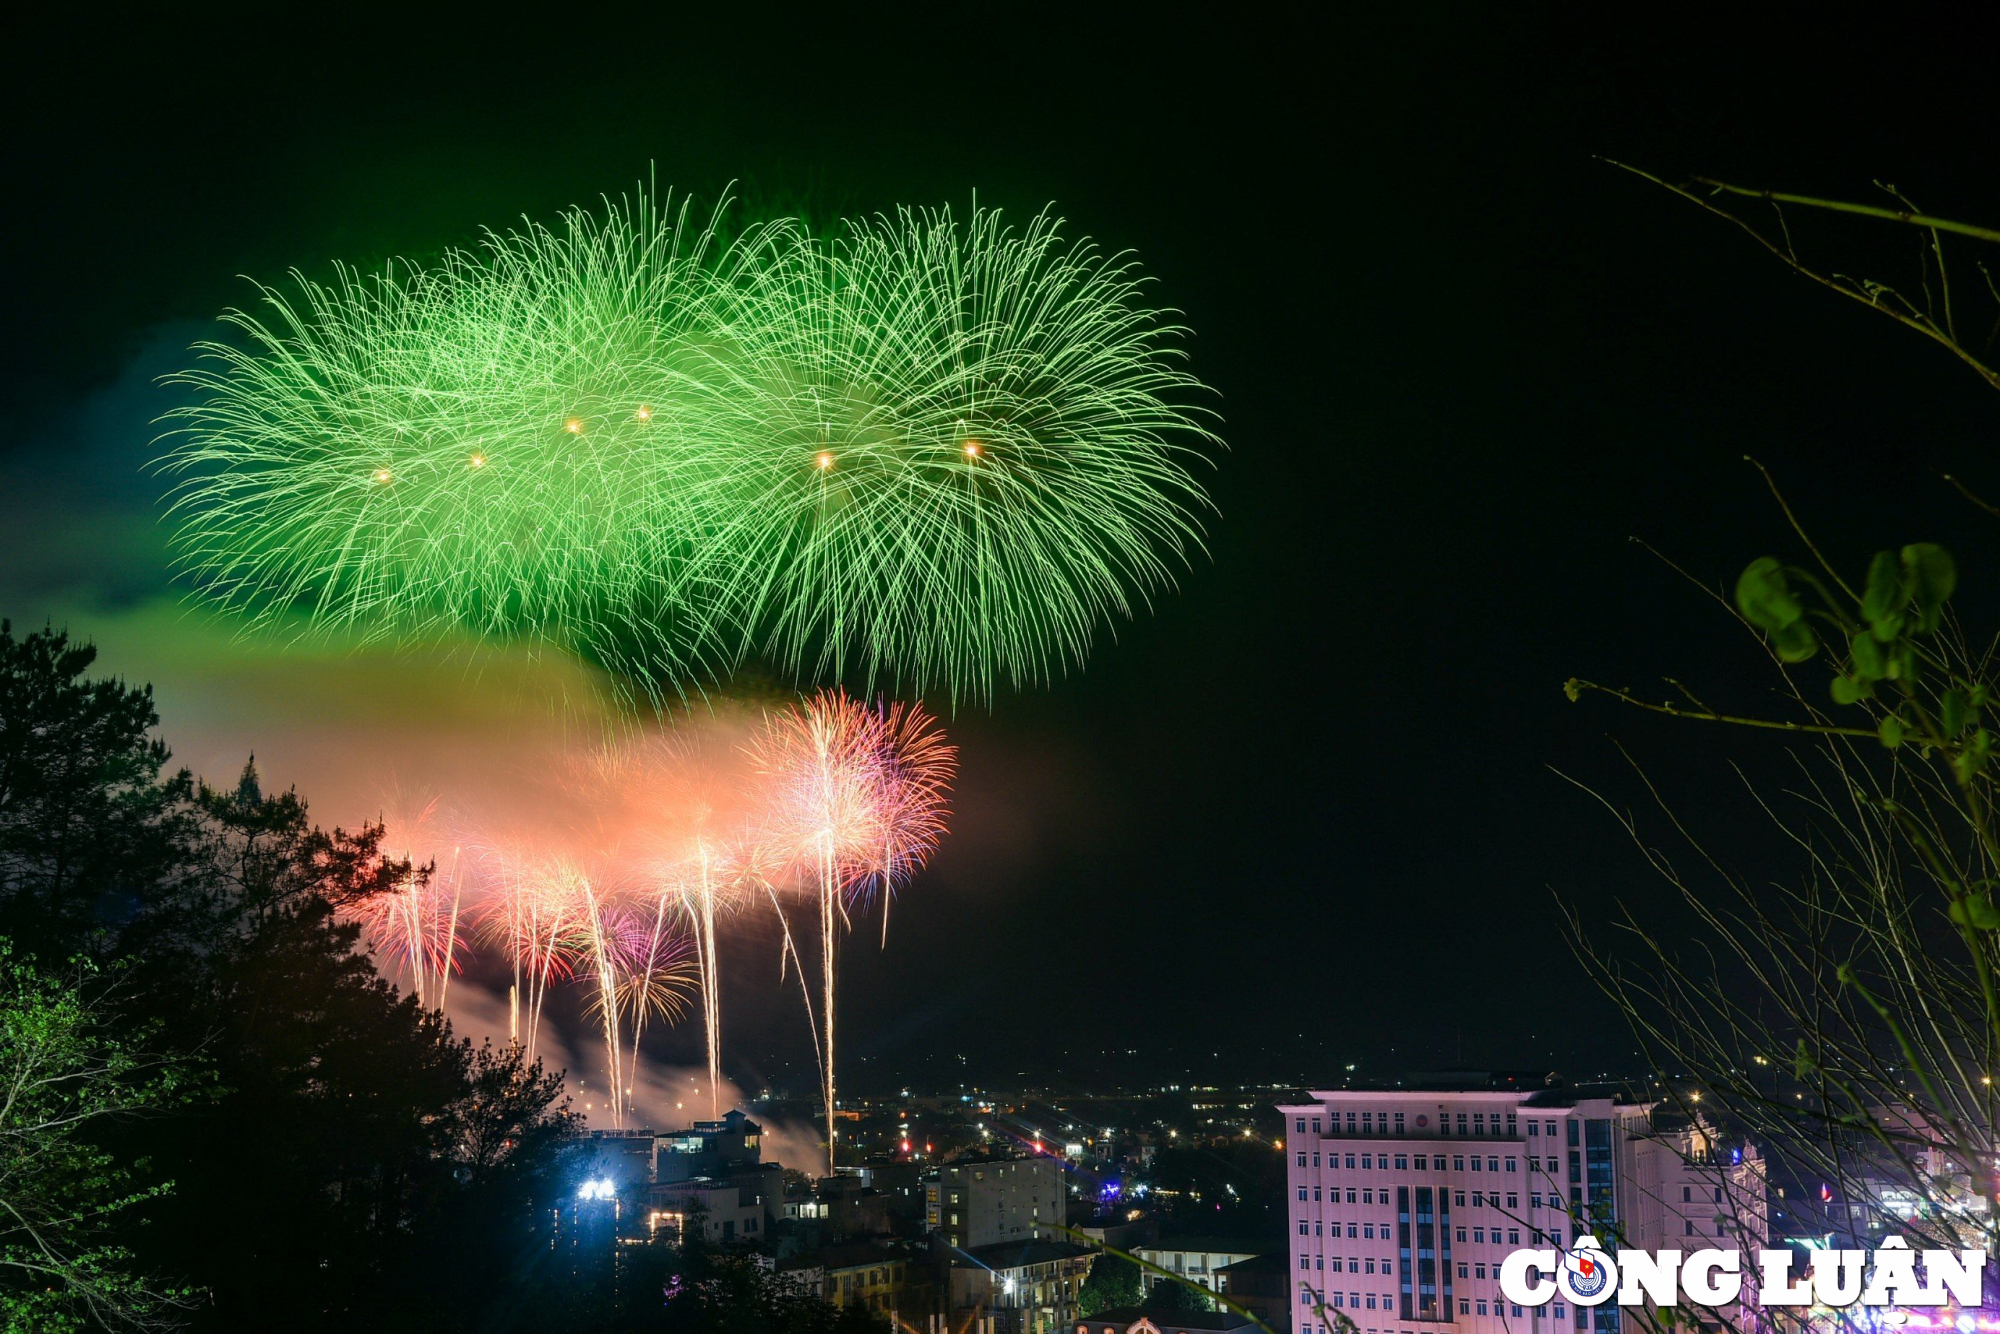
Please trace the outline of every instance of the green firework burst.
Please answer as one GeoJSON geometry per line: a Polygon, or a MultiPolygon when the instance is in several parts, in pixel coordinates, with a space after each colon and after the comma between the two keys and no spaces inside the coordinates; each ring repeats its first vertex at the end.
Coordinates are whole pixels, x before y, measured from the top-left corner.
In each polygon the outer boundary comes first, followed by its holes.
{"type": "Polygon", "coordinates": [[[227,314],[233,337],[204,344],[163,465],[181,476],[171,498],[181,565],[206,597],[259,619],[303,612],[310,627],[413,639],[456,633],[549,640],[600,658],[647,687],[674,689],[761,652],[802,673],[830,671],[979,698],[1080,662],[1098,622],[1133,614],[1190,556],[1204,499],[1187,467],[1213,439],[1197,410],[1177,405],[1200,388],[1178,363],[1178,330],[1146,305],[1131,261],[1064,242],[1047,214],[1015,233],[995,213],[899,212],[820,240],[786,219],[749,228],[732,241],[643,194],[598,214],[572,211],[553,229],[529,225],[422,269],[403,265],[260,291],[261,311],[227,314]]]}

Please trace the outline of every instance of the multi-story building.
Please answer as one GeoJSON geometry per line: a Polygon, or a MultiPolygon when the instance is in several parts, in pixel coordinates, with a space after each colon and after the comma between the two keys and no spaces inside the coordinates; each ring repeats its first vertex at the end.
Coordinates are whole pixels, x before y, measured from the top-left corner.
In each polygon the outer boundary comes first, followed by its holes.
{"type": "MultiPolygon", "coordinates": [[[[1220,1290],[1216,1275],[1224,1267],[1256,1257],[1265,1246],[1240,1239],[1190,1236],[1164,1239],[1134,1248],[1134,1254],[1147,1263],[1211,1291],[1220,1290]]],[[[1148,1294],[1157,1283],[1172,1281],[1148,1270],[1143,1277],[1143,1287],[1148,1294]]]]}
{"type": "Polygon", "coordinates": [[[1264,1254],[1226,1265],[1214,1272],[1216,1291],[1260,1320],[1269,1334],[1290,1334],[1296,1315],[1289,1257],[1278,1254],[1264,1254]]]}
{"type": "Polygon", "coordinates": [[[930,1280],[930,1268],[922,1255],[875,1241],[828,1247],[777,1262],[776,1271],[802,1283],[832,1305],[843,1308],[856,1307],[888,1317],[897,1328],[913,1327],[931,1316],[936,1292],[930,1280]]]}
{"type": "Polygon", "coordinates": [[[1499,1266],[1513,1250],[1528,1246],[1562,1248],[1587,1231],[1607,1247],[1679,1245],[1699,1236],[1707,1246],[1763,1246],[1761,1176],[1755,1164],[1719,1155],[1706,1128],[1657,1128],[1652,1105],[1561,1092],[1484,1088],[1315,1092],[1310,1102],[1284,1107],[1291,1235],[1296,1263],[1295,1328],[1302,1334],[1325,1334],[1336,1312],[1366,1334],[1416,1334],[1446,1324],[1458,1334],[1620,1334],[1618,1308],[1514,1307],[1499,1294],[1499,1266]]]}
{"type": "Polygon", "coordinates": [[[654,1230],[667,1229],[677,1235],[697,1217],[708,1240],[718,1243],[762,1243],[782,1205],[782,1169],[775,1163],[738,1171],[721,1178],[702,1177],[656,1184],[648,1189],[650,1211],[649,1220],[654,1230]]]}
{"type": "Polygon", "coordinates": [[[1069,1242],[1027,1240],[970,1248],[949,1255],[947,1328],[991,1328],[995,1334],[1052,1334],[1066,1330],[1076,1318],[1076,1297],[1096,1255],[1090,1248],[1069,1242]]]}
{"type": "Polygon", "coordinates": [[[939,1167],[924,1179],[927,1230],[947,1247],[964,1250],[1010,1242],[1055,1238],[1066,1219],[1066,1190],[1062,1163],[1050,1156],[1016,1158],[984,1157],[962,1159],[939,1167]]]}
{"type": "Polygon", "coordinates": [[[761,1163],[761,1126],[739,1110],[732,1110],[718,1120],[694,1122],[688,1129],[658,1134],[653,1140],[653,1181],[666,1183],[702,1177],[723,1177],[741,1169],[755,1167],[761,1163]]]}

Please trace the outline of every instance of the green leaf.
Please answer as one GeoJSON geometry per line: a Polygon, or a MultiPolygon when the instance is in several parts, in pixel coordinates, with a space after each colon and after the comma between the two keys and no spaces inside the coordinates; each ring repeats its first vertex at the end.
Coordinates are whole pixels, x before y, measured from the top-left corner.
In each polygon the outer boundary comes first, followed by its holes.
{"type": "Polygon", "coordinates": [[[1579,679],[1572,677],[1563,684],[1563,692],[1570,702],[1577,702],[1580,698],[1582,691],[1582,687],[1579,679]]]}
{"type": "Polygon", "coordinates": [[[1990,759],[1991,747],[1991,734],[1981,727],[1952,761],[1962,781],[1969,781],[1983,771],[1990,759]]]}
{"type": "Polygon", "coordinates": [[[1949,908],[1949,915],[1954,922],[1981,930],[2000,930],[2000,909],[1988,894],[1969,893],[1964,899],[1953,902],[1949,908]]]}
{"type": "Polygon", "coordinates": [[[1780,660],[1787,663],[1803,662],[1814,656],[1818,649],[1818,639],[1808,622],[1801,617],[1771,634],[1772,645],[1780,660]]]}
{"type": "Polygon", "coordinates": [[[1843,675],[1834,677],[1830,685],[1830,691],[1835,704],[1851,705],[1871,696],[1873,692],[1872,683],[1864,679],[1843,675]]]}
{"type": "MultiPolygon", "coordinates": [[[[1895,553],[1883,551],[1876,554],[1870,566],[1861,605],[1862,616],[1873,626],[1879,626],[1893,618],[1900,622],[1900,609],[1908,601],[1903,582],[1901,566],[1895,553]]],[[[1894,638],[1892,633],[1884,638],[1894,638]]]]}
{"type": "Polygon", "coordinates": [[[1942,729],[1947,736],[1955,736],[1973,722],[1977,714],[1965,692],[1955,688],[1946,692],[1941,701],[1940,712],[1940,721],[1942,729]]]}
{"type": "Polygon", "coordinates": [[[1765,557],[1752,562],[1740,575],[1735,590],[1736,603],[1743,616],[1753,624],[1775,635],[1800,620],[1804,613],[1803,607],[1791,592],[1782,567],[1775,558],[1765,557]]]}
{"type": "Polygon", "coordinates": [[[1888,659],[1875,639],[1867,631],[1853,635],[1851,642],[1851,666],[1855,675],[1866,680],[1873,681],[1883,679],[1888,673],[1888,659]]]}
{"type": "Polygon", "coordinates": [[[1887,748],[1894,750],[1902,744],[1904,737],[1904,727],[1900,719],[1893,713],[1882,717],[1879,726],[1879,734],[1883,745],[1887,748]]]}
{"type": "Polygon", "coordinates": [[[1947,552],[1936,544],[1920,543],[1904,546],[1901,555],[1902,564],[1909,583],[1912,597],[1920,612],[1919,628],[1925,633],[1934,632],[1941,622],[1945,603],[1956,589],[1955,563],[1947,552]]]}

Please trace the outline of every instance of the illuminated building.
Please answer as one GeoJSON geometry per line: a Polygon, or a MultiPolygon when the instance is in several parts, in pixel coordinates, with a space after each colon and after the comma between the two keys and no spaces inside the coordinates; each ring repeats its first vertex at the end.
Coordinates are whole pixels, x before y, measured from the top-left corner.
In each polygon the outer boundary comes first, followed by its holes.
{"type": "MultiPolygon", "coordinates": [[[[1265,1247],[1239,1238],[1233,1239],[1192,1236],[1166,1239],[1134,1248],[1134,1252],[1140,1259],[1209,1290],[1219,1290],[1215,1275],[1224,1267],[1255,1258],[1265,1247]]],[[[1169,1281],[1152,1272],[1143,1275],[1148,1293],[1158,1283],[1169,1281]]]]}
{"type": "Polygon", "coordinates": [[[739,1110],[732,1110],[719,1120],[695,1122],[688,1130],[658,1134],[654,1142],[653,1180],[664,1183],[700,1177],[720,1177],[761,1162],[761,1126],[739,1110]]]}
{"type": "Polygon", "coordinates": [[[1088,1247],[1067,1242],[1029,1240],[951,1251],[949,1273],[950,1327],[956,1329],[969,1317],[974,1328],[990,1316],[995,1329],[1020,1334],[1055,1334],[1068,1329],[1075,1316],[1075,1300],[1096,1253],[1088,1247]]]}
{"type": "Polygon", "coordinates": [[[1058,1237],[1051,1227],[1066,1223],[1066,1189],[1062,1164],[1052,1157],[1035,1156],[1018,1158],[985,1157],[964,1159],[939,1167],[925,1177],[926,1226],[946,1247],[969,1250],[1002,1243],[1058,1237]]]}
{"type": "Polygon", "coordinates": [[[1762,1165],[1753,1152],[1722,1151],[1705,1125],[1672,1127],[1653,1105],[1567,1095],[1556,1089],[1493,1088],[1314,1092],[1310,1102],[1284,1107],[1295,1321],[1299,1334],[1322,1334],[1343,1316],[1363,1334],[1415,1334],[1444,1325],[1467,1334],[1621,1334],[1618,1308],[1514,1307],[1501,1299],[1499,1265],[1513,1250],[1532,1245],[1563,1247],[1587,1231],[1607,1246],[1758,1249],[1767,1243],[1762,1165]]]}
{"type": "Polygon", "coordinates": [[[782,1197],[782,1167],[771,1163],[761,1168],[739,1172],[725,1178],[700,1178],[653,1185],[648,1191],[649,1221],[654,1230],[668,1230],[678,1235],[693,1217],[701,1217],[705,1238],[716,1243],[761,1243],[782,1197]]]}

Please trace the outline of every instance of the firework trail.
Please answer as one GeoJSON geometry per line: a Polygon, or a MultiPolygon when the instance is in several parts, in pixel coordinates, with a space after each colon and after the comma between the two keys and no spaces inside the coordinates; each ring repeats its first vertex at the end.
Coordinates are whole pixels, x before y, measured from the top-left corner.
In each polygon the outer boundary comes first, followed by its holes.
{"type": "Polygon", "coordinates": [[[229,338],[196,345],[202,364],[178,378],[195,399],[173,412],[165,457],[179,566],[203,596],[264,623],[299,612],[311,630],[419,640],[453,634],[552,642],[610,665],[633,691],[671,694],[759,653],[799,676],[856,669],[872,681],[984,700],[1000,686],[1034,684],[1082,661],[1095,630],[1144,609],[1198,550],[1206,499],[1191,469],[1218,443],[1202,410],[1178,405],[1204,389],[1181,365],[1182,328],[1147,302],[1135,263],[1065,238],[1046,212],[1016,231],[991,210],[902,211],[819,238],[788,219],[733,230],[727,243],[687,208],[642,192],[633,199],[501,234],[432,263],[259,289],[258,310],[228,314],[229,338]]]}
{"type": "Polygon", "coordinates": [[[885,895],[928,856],[944,829],[944,800],[956,759],[927,715],[915,707],[874,710],[839,691],[828,691],[769,717],[750,747],[754,765],[766,781],[759,843],[768,876],[812,894],[818,910],[821,989],[816,1039],[822,1074],[829,1175],[835,1166],[836,1044],[836,959],[840,927],[847,922],[847,892],[876,887],[885,895]]]}
{"type": "Polygon", "coordinates": [[[394,975],[408,975],[412,994],[423,1009],[442,1010],[452,974],[460,968],[460,928],[464,886],[458,845],[441,848],[440,799],[414,800],[400,795],[384,821],[383,845],[396,860],[411,862],[412,869],[394,889],[370,896],[349,909],[349,915],[361,925],[364,937],[378,957],[394,960],[394,975]]]}
{"type": "Polygon", "coordinates": [[[721,1115],[721,1001],[718,919],[742,905],[753,849],[750,828],[751,791],[742,752],[721,722],[685,727],[640,744],[630,764],[637,773],[631,789],[641,799],[641,840],[646,874],[657,886],[655,934],[661,929],[671,906],[688,925],[693,938],[695,967],[701,996],[712,1116],[721,1115]]]}
{"type": "Polygon", "coordinates": [[[510,1041],[523,1047],[527,1060],[535,1059],[542,1011],[550,986],[573,978],[584,955],[579,948],[578,901],[568,866],[545,851],[516,840],[483,848],[480,860],[489,875],[490,890],[480,903],[480,918],[485,934],[511,960],[513,975],[510,991],[510,1041]]]}

